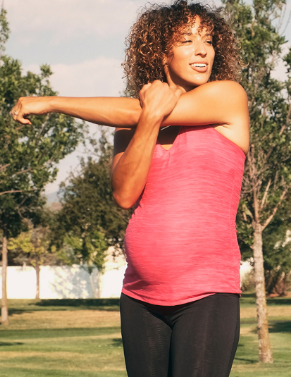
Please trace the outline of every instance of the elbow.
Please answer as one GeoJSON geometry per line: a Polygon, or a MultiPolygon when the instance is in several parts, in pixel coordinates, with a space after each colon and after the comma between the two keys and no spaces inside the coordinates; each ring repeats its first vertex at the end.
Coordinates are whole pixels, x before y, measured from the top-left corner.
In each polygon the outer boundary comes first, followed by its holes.
{"type": "Polygon", "coordinates": [[[127,210],[131,208],[135,203],[136,202],[132,200],[132,198],[126,196],[116,192],[117,191],[113,191],[113,196],[114,200],[118,206],[122,208],[123,209],[127,210]]]}

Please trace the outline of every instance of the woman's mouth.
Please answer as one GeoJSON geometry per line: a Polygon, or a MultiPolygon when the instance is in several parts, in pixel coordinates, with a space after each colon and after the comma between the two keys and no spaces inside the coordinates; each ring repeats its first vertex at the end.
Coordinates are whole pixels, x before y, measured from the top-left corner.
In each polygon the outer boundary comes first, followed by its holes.
{"type": "Polygon", "coordinates": [[[208,68],[208,64],[206,63],[191,63],[190,66],[193,70],[198,71],[196,72],[204,73],[206,72],[208,68]]]}

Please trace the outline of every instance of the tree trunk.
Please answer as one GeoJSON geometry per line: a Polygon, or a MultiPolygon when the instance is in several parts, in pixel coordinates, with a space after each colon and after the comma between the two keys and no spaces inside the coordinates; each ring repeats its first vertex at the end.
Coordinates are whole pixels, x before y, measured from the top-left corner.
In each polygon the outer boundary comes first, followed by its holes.
{"type": "Polygon", "coordinates": [[[36,262],[35,268],[36,272],[36,294],[35,299],[39,299],[40,297],[40,267],[38,263],[36,262]]]}
{"type": "Polygon", "coordinates": [[[7,236],[5,231],[3,231],[2,252],[2,302],[1,315],[1,319],[2,325],[8,325],[8,309],[7,290],[7,252],[8,254],[7,245],[7,236]]]}
{"type": "Polygon", "coordinates": [[[97,274],[98,290],[98,298],[101,298],[102,284],[102,275],[100,271],[98,270],[97,274]]]}
{"type": "Polygon", "coordinates": [[[100,298],[99,286],[98,281],[98,276],[99,272],[97,272],[97,288],[93,278],[93,269],[91,273],[89,273],[90,282],[93,294],[93,297],[96,298],[100,298]]]}
{"type": "Polygon", "coordinates": [[[272,353],[270,344],[268,328],[268,320],[266,298],[265,288],[264,267],[263,263],[262,236],[262,229],[261,225],[257,223],[255,226],[253,250],[254,254],[255,279],[256,291],[257,322],[257,327],[259,343],[259,361],[267,363],[272,363],[273,361],[272,353]]]}

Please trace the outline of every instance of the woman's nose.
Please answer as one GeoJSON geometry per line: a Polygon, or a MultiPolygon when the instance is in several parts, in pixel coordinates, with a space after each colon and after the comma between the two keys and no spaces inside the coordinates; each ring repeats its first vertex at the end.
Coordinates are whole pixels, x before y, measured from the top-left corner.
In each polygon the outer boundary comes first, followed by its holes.
{"type": "Polygon", "coordinates": [[[197,55],[206,56],[207,54],[207,52],[206,47],[204,42],[202,41],[197,40],[195,44],[194,45],[194,54],[197,55]]]}

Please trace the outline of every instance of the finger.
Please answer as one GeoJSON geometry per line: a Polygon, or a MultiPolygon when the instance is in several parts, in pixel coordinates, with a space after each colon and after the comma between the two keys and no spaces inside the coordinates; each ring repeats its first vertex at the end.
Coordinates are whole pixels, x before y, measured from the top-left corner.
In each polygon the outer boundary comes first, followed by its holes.
{"type": "Polygon", "coordinates": [[[19,123],[23,125],[30,125],[32,124],[30,120],[28,119],[26,119],[22,117],[23,118],[13,118],[15,122],[19,123]]]}
{"type": "Polygon", "coordinates": [[[142,88],[139,93],[139,100],[141,108],[143,108],[143,103],[145,96],[146,91],[150,88],[152,84],[150,83],[146,83],[148,84],[145,84],[142,88]]]}
{"type": "Polygon", "coordinates": [[[16,109],[12,115],[13,119],[13,120],[21,124],[26,125],[30,125],[32,124],[30,120],[29,119],[24,117],[25,115],[21,112],[17,112],[16,109]]]}
{"type": "Polygon", "coordinates": [[[146,92],[152,85],[152,83],[147,83],[149,84],[144,85],[142,90],[144,91],[142,92],[146,92]]]}
{"type": "Polygon", "coordinates": [[[152,84],[153,83],[148,83],[144,85],[143,86],[141,90],[145,90],[149,88],[152,84]]]}
{"type": "Polygon", "coordinates": [[[157,85],[161,85],[164,83],[160,80],[154,80],[152,84],[156,86],[157,85]]]}
{"type": "Polygon", "coordinates": [[[19,108],[18,110],[15,106],[10,112],[10,115],[14,117],[16,117],[19,113],[19,108]]]}
{"type": "Polygon", "coordinates": [[[31,125],[32,124],[30,120],[25,118],[20,119],[19,120],[17,119],[16,121],[21,124],[26,125],[31,125]]]}
{"type": "Polygon", "coordinates": [[[150,83],[143,85],[143,86],[139,93],[139,96],[142,97],[145,91],[150,87],[151,83],[150,83]]]}

